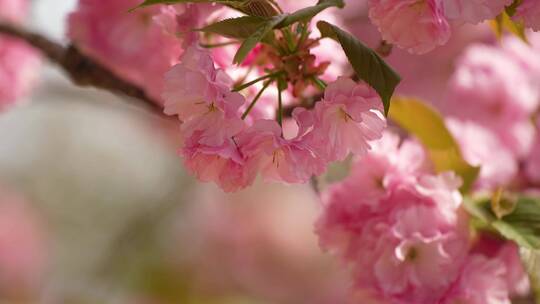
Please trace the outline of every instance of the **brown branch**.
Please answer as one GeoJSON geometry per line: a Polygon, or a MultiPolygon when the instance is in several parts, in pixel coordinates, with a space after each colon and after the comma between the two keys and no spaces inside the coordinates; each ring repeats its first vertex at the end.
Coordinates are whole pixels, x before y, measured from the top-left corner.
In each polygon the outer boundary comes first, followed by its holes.
{"type": "Polygon", "coordinates": [[[0,21],[0,33],[9,36],[18,38],[26,42],[40,51],[53,63],[60,67],[70,78],[74,84],[83,87],[93,87],[109,91],[114,93],[128,96],[142,102],[145,107],[160,115],[164,115],[163,110],[159,103],[147,95],[144,89],[120,77],[103,65],[80,52],[74,45],[64,46],[49,39],[39,34],[25,30],[15,25],[0,21]]]}

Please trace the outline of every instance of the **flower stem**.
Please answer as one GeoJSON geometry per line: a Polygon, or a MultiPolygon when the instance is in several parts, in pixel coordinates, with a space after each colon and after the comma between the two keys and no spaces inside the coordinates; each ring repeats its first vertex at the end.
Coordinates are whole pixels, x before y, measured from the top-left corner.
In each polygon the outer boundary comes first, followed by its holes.
{"type": "Polygon", "coordinates": [[[264,92],[268,87],[274,80],[272,77],[270,80],[266,81],[262,88],[257,94],[251,103],[243,114],[241,118],[244,119],[247,117],[247,116],[251,111],[264,92]]]}
{"type": "Polygon", "coordinates": [[[283,73],[282,71],[278,71],[270,74],[265,75],[247,83],[241,85],[237,87],[232,90],[233,92],[237,92],[249,87],[261,81],[266,79],[271,78],[278,76],[283,73]]]}
{"type": "Polygon", "coordinates": [[[308,26],[306,22],[304,22],[299,25],[302,26],[302,30],[301,35],[297,43],[294,51],[295,53],[299,51],[300,48],[306,39],[308,35],[308,26]]]}
{"type": "Polygon", "coordinates": [[[283,112],[282,95],[282,91],[279,85],[277,86],[278,90],[278,111],[277,120],[280,126],[282,126],[283,118],[283,112]]]}
{"type": "Polygon", "coordinates": [[[327,86],[326,82],[325,82],[319,78],[317,77],[313,77],[312,79],[317,86],[318,87],[322,90],[324,91],[325,90],[327,86]]]}
{"type": "Polygon", "coordinates": [[[238,41],[230,41],[221,43],[213,44],[206,44],[200,43],[199,45],[204,48],[210,49],[212,48],[216,48],[241,43],[238,41]]]}

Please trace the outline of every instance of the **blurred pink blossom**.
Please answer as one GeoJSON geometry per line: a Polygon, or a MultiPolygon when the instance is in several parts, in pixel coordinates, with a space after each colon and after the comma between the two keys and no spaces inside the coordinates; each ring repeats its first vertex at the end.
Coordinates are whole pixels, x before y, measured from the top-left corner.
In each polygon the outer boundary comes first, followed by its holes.
{"type": "MultiPolygon", "coordinates": [[[[182,52],[181,42],[170,30],[170,26],[163,25],[176,23],[175,16],[161,6],[154,6],[138,9],[132,12],[128,11],[141,3],[137,0],[112,0],[104,2],[99,0],[79,0],[77,9],[68,16],[68,36],[79,49],[110,68],[120,76],[144,88],[150,96],[160,101],[160,96],[163,85],[163,75],[178,59],[182,52]]],[[[197,26],[194,20],[192,26],[197,26]]]]}
{"type": "Polygon", "coordinates": [[[0,36],[0,112],[12,105],[21,98],[28,94],[33,87],[38,77],[38,70],[40,66],[40,58],[38,53],[32,48],[22,41],[8,37],[0,36]]]}
{"type": "Polygon", "coordinates": [[[371,20],[378,28],[382,35],[382,38],[387,41],[407,50],[412,53],[421,54],[429,52],[438,46],[446,43],[451,35],[450,27],[444,15],[444,10],[440,0],[370,0],[369,5],[370,9],[369,14],[371,20]]]}
{"type": "Polygon", "coordinates": [[[536,0],[523,0],[521,4],[518,7],[516,13],[513,18],[523,22],[526,27],[530,27],[535,31],[540,31],[540,3],[536,0]]]}
{"type": "Polygon", "coordinates": [[[540,87],[536,85],[537,80],[531,77],[516,58],[509,53],[499,48],[479,44],[469,47],[459,61],[457,68],[451,80],[447,98],[444,108],[447,113],[456,117],[473,121],[486,127],[496,134],[503,145],[517,157],[522,157],[527,154],[531,146],[534,134],[534,130],[529,118],[538,106],[540,99],[540,87]]]}
{"type": "Polygon", "coordinates": [[[525,170],[528,178],[535,184],[540,184],[540,118],[538,118],[536,124],[536,136],[533,147],[528,157],[526,162],[526,166],[525,170]]]}
{"type": "Polygon", "coordinates": [[[309,187],[290,187],[278,184],[266,185],[258,184],[244,191],[226,195],[213,187],[197,187],[192,203],[184,207],[178,215],[176,236],[179,240],[169,243],[175,248],[169,253],[185,267],[189,267],[193,270],[190,280],[205,294],[217,294],[236,291],[245,296],[253,295],[257,299],[263,299],[269,303],[296,304],[300,303],[321,304],[345,303],[348,286],[346,275],[339,266],[321,252],[311,226],[317,212],[317,206],[312,201],[317,198],[309,187]],[[180,244],[191,244],[184,247],[180,244]]]}
{"type": "Polygon", "coordinates": [[[506,270],[503,262],[498,259],[489,259],[481,255],[471,255],[463,268],[457,281],[441,303],[448,304],[458,303],[477,304],[510,304],[509,293],[504,276],[506,270]]]}
{"type": "Polygon", "coordinates": [[[504,276],[508,291],[513,296],[526,296],[530,291],[530,284],[528,275],[523,265],[519,252],[519,248],[515,243],[504,240],[494,235],[486,233],[484,234],[480,234],[471,251],[471,255],[480,254],[491,259],[498,259],[504,264],[505,268],[504,276]]]}
{"type": "MultiPolygon", "coordinates": [[[[40,65],[39,53],[23,42],[13,38],[0,35],[0,112],[12,105],[17,101],[29,93],[36,82],[40,65]]],[[[11,22],[17,23],[21,23],[27,15],[28,9],[28,0],[0,0],[0,19],[5,19],[11,22]]]]}
{"type": "Polygon", "coordinates": [[[45,253],[46,247],[46,240],[43,230],[42,223],[37,213],[24,200],[17,196],[3,191],[0,195],[0,298],[5,297],[27,297],[32,296],[37,292],[42,279],[46,261],[45,253]]]}
{"type": "Polygon", "coordinates": [[[480,167],[480,174],[475,183],[475,187],[479,190],[494,190],[500,187],[508,185],[516,175],[518,171],[518,161],[511,152],[505,147],[502,144],[495,134],[488,129],[471,121],[462,121],[455,119],[447,119],[446,124],[458,142],[465,159],[471,164],[480,167]]]}
{"type": "Polygon", "coordinates": [[[476,24],[486,20],[495,18],[498,15],[504,10],[506,6],[512,4],[513,0],[442,0],[444,4],[444,12],[449,19],[456,20],[460,22],[464,22],[476,24]]]}
{"type": "Polygon", "coordinates": [[[28,4],[29,4],[27,0],[0,0],[0,18],[8,20],[12,22],[20,22],[24,20],[27,14],[28,10],[28,4]]]}

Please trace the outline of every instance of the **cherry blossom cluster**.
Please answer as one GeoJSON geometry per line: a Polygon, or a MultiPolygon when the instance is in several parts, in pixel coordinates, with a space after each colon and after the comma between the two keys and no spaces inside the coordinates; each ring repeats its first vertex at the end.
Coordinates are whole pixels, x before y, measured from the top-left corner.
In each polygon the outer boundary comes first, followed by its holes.
{"type": "MultiPolygon", "coordinates": [[[[37,71],[40,65],[40,60],[36,51],[17,39],[0,35],[0,111],[12,105],[18,100],[26,95],[33,86],[37,77],[37,71]]],[[[0,20],[16,23],[21,23],[25,18],[28,11],[28,1],[24,0],[0,0],[0,20]]]]}
{"type": "Polygon", "coordinates": [[[319,175],[323,173],[328,162],[342,160],[350,153],[361,155],[366,153],[370,148],[369,141],[379,139],[387,123],[382,113],[382,103],[373,90],[363,84],[358,84],[347,78],[340,78],[327,86],[323,98],[312,111],[299,107],[294,110],[292,116],[297,126],[295,134],[288,138],[278,120],[260,118],[246,119],[256,100],[247,106],[245,96],[232,91],[233,80],[222,70],[216,68],[209,51],[191,45],[184,53],[179,64],[174,66],[166,75],[163,98],[165,102],[165,113],[178,116],[183,123],[181,129],[184,145],[181,152],[185,159],[186,166],[202,181],[214,181],[227,191],[235,191],[251,184],[259,172],[266,180],[279,181],[287,183],[304,183],[314,175],[319,175]]]}
{"type": "Polygon", "coordinates": [[[465,159],[475,165],[481,166],[481,171],[476,183],[476,189],[490,190],[511,185],[523,187],[540,182],[537,169],[540,162],[540,155],[538,145],[540,135],[538,127],[538,112],[540,108],[540,58],[537,54],[540,49],[540,36],[534,32],[529,35],[530,45],[513,36],[503,39],[501,47],[476,44],[469,47],[458,61],[456,70],[451,79],[443,109],[447,116],[447,125],[459,142],[465,159]],[[520,168],[519,163],[525,164],[520,168]]]}
{"type": "MultiPolygon", "coordinates": [[[[468,23],[476,24],[497,17],[513,4],[515,0],[378,0],[369,0],[369,15],[371,20],[378,28],[385,40],[407,50],[412,53],[421,54],[429,52],[438,46],[446,44],[450,38],[452,24],[457,25],[468,23]]],[[[533,0],[523,0],[516,10],[513,19],[537,31],[540,30],[540,2],[533,0]]]]}
{"type": "Polygon", "coordinates": [[[356,292],[361,291],[380,303],[465,303],[472,304],[495,303],[509,303],[509,294],[526,291],[527,279],[519,260],[516,246],[502,241],[475,239],[470,233],[467,216],[462,207],[462,196],[458,190],[462,181],[451,172],[434,174],[423,147],[416,141],[407,139],[400,143],[399,136],[386,132],[381,140],[373,144],[373,150],[365,156],[357,159],[353,165],[351,174],[344,180],[331,186],[323,195],[323,212],[317,224],[317,231],[322,247],[339,256],[351,266],[356,292]]]}

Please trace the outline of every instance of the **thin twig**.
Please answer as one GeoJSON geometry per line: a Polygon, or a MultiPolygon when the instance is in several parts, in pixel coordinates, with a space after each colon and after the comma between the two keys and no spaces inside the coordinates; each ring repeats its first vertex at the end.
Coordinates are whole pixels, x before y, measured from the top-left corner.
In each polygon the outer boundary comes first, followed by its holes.
{"type": "Polygon", "coordinates": [[[93,87],[128,96],[143,102],[143,105],[154,112],[164,116],[162,108],[158,102],[147,95],[144,89],[120,77],[103,65],[79,51],[75,45],[64,46],[41,35],[21,28],[17,26],[0,20],[0,33],[9,36],[19,38],[40,51],[53,63],[60,67],[70,78],[74,84],[83,87],[93,87]]]}

